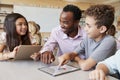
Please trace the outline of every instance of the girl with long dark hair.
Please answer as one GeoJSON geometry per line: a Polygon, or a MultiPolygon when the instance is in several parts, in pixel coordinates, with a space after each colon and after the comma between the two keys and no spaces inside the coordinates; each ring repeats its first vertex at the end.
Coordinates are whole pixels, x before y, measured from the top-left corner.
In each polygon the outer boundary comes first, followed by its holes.
{"type": "Polygon", "coordinates": [[[7,60],[11,58],[14,58],[17,50],[18,50],[18,46],[21,45],[29,45],[31,44],[29,36],[28,28],[28,24],[26,18],[20,14],[18,13],[10,13],[12,14],[8,14],[5,19],[4,23],[3,27],[4,25],[4,28],[5,32],[2,32],[0,36],[0,60],[7,60]]]}

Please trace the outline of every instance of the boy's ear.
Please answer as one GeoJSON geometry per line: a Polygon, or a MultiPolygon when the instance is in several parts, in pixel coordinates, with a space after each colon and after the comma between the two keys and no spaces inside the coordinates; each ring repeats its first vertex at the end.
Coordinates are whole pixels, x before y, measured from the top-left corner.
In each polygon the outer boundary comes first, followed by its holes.
{"type": "Polygon", "coordinates": [[[107,29],[106,26],[101,26],[100,29],[100,33],[105,33],[107,29]]]}

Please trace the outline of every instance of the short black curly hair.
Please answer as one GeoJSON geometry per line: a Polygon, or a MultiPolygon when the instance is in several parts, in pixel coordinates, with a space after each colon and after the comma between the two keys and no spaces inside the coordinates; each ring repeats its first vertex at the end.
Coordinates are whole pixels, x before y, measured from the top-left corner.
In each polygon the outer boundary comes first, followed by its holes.
{"type": "Polygon", "coordinates": [[[76,6],[71,4],[67,5],[63,8],[64,13],[65,12],[69,12],[68,11],[73,13],[74,19],[75,20],[80,20],[82,11],[76,6]]]}
{"type": "Polygon", "coordinates": [[[110,28],[113,23],[114,19],[114,14],[115,12],[114,7],[113,7],[110,5],[99,4],[97,5],[93,5],[85,11],[85,16],[90,16],[94,17],[95,21],[96,19],[96,24],[98,27],[98,28],[102,26],[106,26],[107,30],[110,28]]]}

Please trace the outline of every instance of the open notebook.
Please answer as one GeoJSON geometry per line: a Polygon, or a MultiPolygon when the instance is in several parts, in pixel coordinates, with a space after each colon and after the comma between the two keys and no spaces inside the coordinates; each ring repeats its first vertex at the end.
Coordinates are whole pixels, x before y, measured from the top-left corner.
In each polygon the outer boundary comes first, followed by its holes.
{"type": "Polygon", "coordinates": [[[49,74],[53,76],[57,76],[63,74],[75,71],[81,69],[79,68],[68,65],[63,65],[65,66],[61,66],[58,70],[58,66],[51,66],[47,67],[39,68],[39,70],[49,74]]]}

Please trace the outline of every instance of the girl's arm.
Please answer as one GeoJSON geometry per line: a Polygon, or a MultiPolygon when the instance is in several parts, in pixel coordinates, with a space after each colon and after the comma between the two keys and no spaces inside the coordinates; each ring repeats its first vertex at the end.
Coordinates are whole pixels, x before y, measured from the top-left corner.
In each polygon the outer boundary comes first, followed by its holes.
{"type": "Polygon", "coordinates": [[[5,45],[1,45],[0,43],[0,52],[4,52],[3,51],[5,47],[5,45]]]}
{"type": "Polygon", "coordinates": [[[9,53],[0,53],[0,60],[6,60],[10,59],[9,53]]]}
{"type": "Polygon", "coordinates": [[[0,60],[7,60],[11,58],[14,58],[15,55],[18,48],[19,47],[15,47],[13,51],[12,52],[4,53],[3,52],[4,48],[5,50],[5,45],[1,45],[0,43],[0,60]]]}

